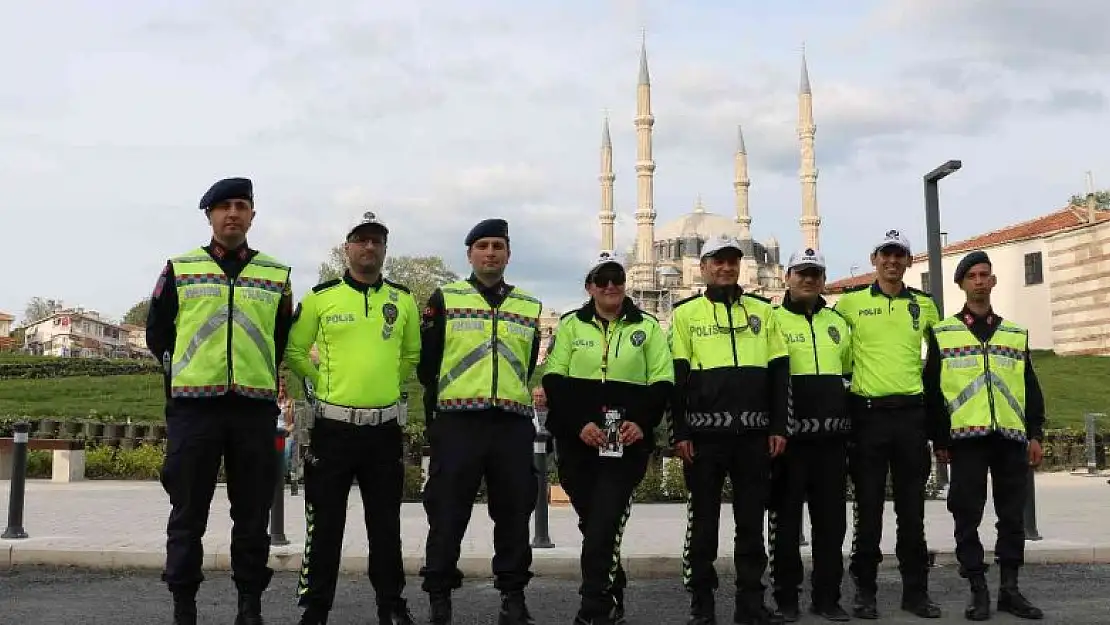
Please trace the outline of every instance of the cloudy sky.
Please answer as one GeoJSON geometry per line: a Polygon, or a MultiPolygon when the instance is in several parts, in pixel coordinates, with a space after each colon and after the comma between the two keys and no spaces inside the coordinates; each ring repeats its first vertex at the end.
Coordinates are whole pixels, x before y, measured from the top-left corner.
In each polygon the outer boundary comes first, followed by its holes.
{"type": "Polygon", "coordinates": [[[919,247],[923,240],[921,175],[949,158],[963,159],[964,169],[942,183],[943,226],[953,240],[1051,211],[1084,188],[1084,172],[1092,170],[1097,187],[1110,187],[1106,81],[1100,71],[1110,62],[1110,4],[1102,0],[920,0],[757,1],[499,0],[385,2],[221,0],[75,0],[31,3],[0,0],[0,51],[5,71],[0,85],[1,309],[21,316],[28,299],[39,294],[118,316],[150,291],[164,259],[207,241],[209,230],[196,201],[220,177],[243,175],[255,180],[258,215],[249,241],[292,264],[298,296],[315,283],[316,267],[360,212],[372,207],[391,223],[391,254],[438,254],[463,273],[463,233],[481,217],[508,218],[515,246],[509,280],[533,290],[557,309],[579,301],[583,267],[598,250],[598,152],[603,110],[612,115],[619,242],[631,242],[635,202],[633,122],[640,30],[646,26],[654,99],[657,212],[660,225],[690,210],[699,192],[709,210],[731,215],[735,126],[743,123],[751,165],[751,204],[756,238],[779,237],[785,252],[799,244],[800,197],[795,119],[801,43],[806,45],[814,94],[822,244],[835,278],[867,265],[868,242],[890,227],[904,229],[919,247]]]}

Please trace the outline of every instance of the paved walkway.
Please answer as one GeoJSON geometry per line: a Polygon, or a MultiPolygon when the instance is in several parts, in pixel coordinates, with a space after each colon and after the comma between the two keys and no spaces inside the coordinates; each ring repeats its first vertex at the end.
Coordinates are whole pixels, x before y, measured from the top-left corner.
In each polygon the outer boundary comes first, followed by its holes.
{"type": "MultiPolygon", "coordinates": [[[[35,480],[28,482],[24,526],[30,538],[18,540],[0,540],[0,569],[19,564],[47,564],[120,568],[161,568],[164,559],[165,523],[170,506],[158,482],[91,481],[66,484],[35,480]]],[[[1042,474],[1037,479],[1038,528],[1044,540],[1026,543],[1028,561],[1048,563],[1110,563],[1110,489],[1106,477],[1092,478],[1062,474],[1042,474]]],[[[678,575],[686,526],[686,506],[673,504],[636,504],[624,538],[622,550],[628,572],[638,577],[678,575]]],[[[534,571],[540,575],[577,577],[580,541],[573,509],[560,505],[550,511],[550,532],[555,548],[534,550],[534,571]]],[[[488,575],[492,548],[492,524],[482,504],[475,511],[464,540],[460,569],[472,576],[488,575]]],[[[220,487],[213,502],[209,530],[205,539],[205,568],[228,569],[230,524],[226,491],[220,487]]],[[[304,536],[303,496],[290,496],[287,489],[285,530],[291,544],[272,548],[272,565],[285,571],[299,568],[304,536]]],[[[366,571],[367,545],[361,502],[356,489],[350,498],[342,568],[349,572],[366,571]]],[[[421,565],[427,525],[421,504],[405,504],[402,511],[403,543],[407,571],[416,572],[421,565]]],[[[952,522],[943,501],[928,501],[926,527],[930,548],[938,552],[938,563],[951,562],[953,549],[952,522]]],[[[731,571],[732,535],[731,510],[722,508],[720,563],[722,571],[731,571]]],[[[882,551],[893,555],[895,523],[892,505],[887,506],[882,551]]],[[[989,500],[981,531],[988,550],[993,546],[995,521],[989,500]]],[[[9,482],[0,483],[0,523],[7,525],[9,482]]],[[[883,566],[893,566],[896,560],[889,555],[883,566]]],[[[844,548],[850,547],[851,529],[844,548]]]]}

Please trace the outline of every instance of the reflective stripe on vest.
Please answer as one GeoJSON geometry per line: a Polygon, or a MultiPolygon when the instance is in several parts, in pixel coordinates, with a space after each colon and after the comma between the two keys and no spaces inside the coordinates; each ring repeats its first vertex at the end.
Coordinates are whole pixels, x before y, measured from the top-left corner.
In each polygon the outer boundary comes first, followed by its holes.
{"type": "Polygon", "coordinates": [[[981,343],[959,318],[951,317],[938,324],[934,329],[942,363],[941,376],[941,387],[951,418],[951,437],[955,440],[987,435],[996,432],[1007,438],[1020,441],[1026,440],[1025,414],[1025,388],[1024,377],[1027,334],[1025,329],[1005,321],[1000,324],[989,342],[981,343]]]}
{"type": "Polygon", "coordinates": [[[273,399],[277,392],[277,378],[274,333],[278,308],[289,277],[290,268],[263,254],[257,254],[244,268],[233,284],[219,266],[203,249],[197,249],[185,256],[171,259],[179,304],[176,326],[176,341],[169,369],[172,397],[187,398],[214,397],[232,393],[257,399],[273,399]]]}
{"type": "Polygon", "coordinates": [[[438,380],[437,411],[481,410],[495,407],[528,416],[532,415],[531,394],[528,388],[528,364],[542,306],[539,300],[516,289],[509,292],[500,308],[492,309],[482,295],[467,281],[459,281],[440,288],[444,299],[447,338],[438,380]]]}

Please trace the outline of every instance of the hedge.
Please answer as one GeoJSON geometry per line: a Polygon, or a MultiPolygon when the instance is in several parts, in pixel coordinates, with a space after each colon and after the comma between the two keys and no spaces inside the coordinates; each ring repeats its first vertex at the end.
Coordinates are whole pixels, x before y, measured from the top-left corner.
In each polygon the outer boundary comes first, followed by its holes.
{"type": "Polygon", "coordinates": [[[158,373],[162,370],[153,359],[134,360],[49,357],[30,357],[26,360],[20,359],[6,359],[0,362],[0,380],[21,379],[44,379],[64,377],[95,377],[158,373]]]}

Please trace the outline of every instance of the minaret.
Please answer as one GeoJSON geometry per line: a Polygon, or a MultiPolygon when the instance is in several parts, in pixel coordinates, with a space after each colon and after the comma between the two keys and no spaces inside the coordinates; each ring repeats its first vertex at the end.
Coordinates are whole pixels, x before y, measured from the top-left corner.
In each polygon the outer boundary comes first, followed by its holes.
{"type": "Polygon", "coordinates": [[[819,249],[819,227],[821,222],[818,212],[816,188],[817,184],[818,172],[815,164],[814,141],[816,130],[813,117],[812,94],[806,61],[805,52],[803,46],[799,99],[798,136],[800,140],[801,154],[800,176],[802,196],[802,214],[800,221],[804,245],[809,248],[819,249]]]}
{"type": "Polygon", "coordinates": [[[736,205],[736,220],[739,225],[739,233],[741,241],[751,239],[750,225],[752,221],[749,210],[749,194],[750,180],[748,176],[748,162],[745,143],[742,128],[738,124],[738,142],[735,157],[735,174],[734,185],[736,205]]]}
{"type": "Polygon", "coordinates": [[[637,139],[637,161],[635,167],[637,174],[637,207],[635,215],[637,232],[636,239],[636,272],[638,285],[642,288],[652,288],[655,282],[654,269],[654,222],[656,215],[653,205],[653,179],[655,164],[652,155],[652,130],[654,119],[651,110],[650,82],[646,49],[646,34],[642,38],[637,93],[637,110],[635,120],[637,139]]]}
{"type": "Polygon", "coordinates": [[[615,177],[613,170],[613,154],[610,134],[608,114],[606,114],[603,129],[601,151],[601,172],[599,179],[601,186],[601,204],[599,218],[601,229],[601,251],[615,251],[614,240],[614,228],[615,218],[613,189],[615,177]]]}

